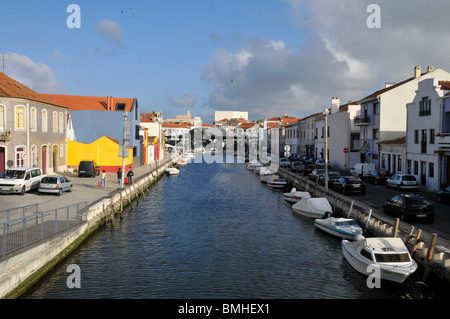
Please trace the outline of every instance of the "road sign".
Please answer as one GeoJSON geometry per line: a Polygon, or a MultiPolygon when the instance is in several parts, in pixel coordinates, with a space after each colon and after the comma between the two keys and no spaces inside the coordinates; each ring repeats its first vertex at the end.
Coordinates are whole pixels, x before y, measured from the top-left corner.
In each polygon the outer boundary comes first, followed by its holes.
{"type": "Polygon", "coordinates": [[[365,154],[368,158],[369,157],[372,155],[371,151],[366,151],[365,154]]]}
{"type": "Polygon", "coordinates": [[[348,148],[344,148],[343,151],[344,153],[348,153],[349,151],[349,149],[348,148]]]}

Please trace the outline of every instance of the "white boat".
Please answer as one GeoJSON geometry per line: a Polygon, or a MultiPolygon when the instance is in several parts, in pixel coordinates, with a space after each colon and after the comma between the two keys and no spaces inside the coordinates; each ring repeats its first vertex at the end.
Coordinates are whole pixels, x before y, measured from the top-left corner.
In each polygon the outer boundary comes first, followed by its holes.
{"type": "Polygon", "coordinates": [[[260,181],[264,183],[268,183],[267,182],[275,179],[279,179],[280,178],[279,176],[275,174],[271,174],[263,175],[260,174],[260,181]]]}
{"type": "Polygon", "coordinates": [[[195,158],[195,156],[194,152],[189,151],[185,153],[184,152],[183,157],[191,158],[195,158]]]}
{"type": "Polygon", "coordinates": [[[328,212],[332,212],[332,208],[327,199],[325,198],[303,198],[292,206],[294,212],[303,216],[313,218],[321,218],[328,212]]]}
{"type": "Polygon", "coordinates": [[[353,219],[338,217],[326,216],[326,218],[318,219],[314,220],[314,224],[316,228],[321,230],[334,236],[344,239],[352,240],[356,240],[357,236],[363,234],[363,230],[357,223],[355,219],[353,219]]]}
{"type": "Polygon", "coordinates": [[[178,169],[174,167],[170,167],[166,169],[166,173],[169,175],[178,175],[179,173],[179,169],[178,169]]]}
{"type": "Polygon", "coordinates": [[[294,188],[288,193],[283,193],[283,196],[286,201],[293,203],[295,203],[299,201],[304,198],[310,198],[311,196],[309,192],[305,192],[297,191],[296,188],[294,188]]]}
{"type": "Polygon", "coordinates": [[[179,165],[183,165],[181,166],[187,165],[187,161],[183,159],[181,159],[177,161],[178,166],[179,165]]]}
{"type": "Polygon", "coordinates": [[[354,269],[362,274],[369,276],[374,274],[376,270],[379,270],[380,280],[389,282],[400,285],[412,274],[417,270],[418,266],[416,262],[411,257],[407,248],[400,238],[390,237],[385,237],[365,238],[361,236],[355,241],[349,241],[344,239],[342,242],[342,249],[345,258],[354,269]]]}
{"type": "Polygon", "coordinates": [[[278,178],[267,181],[267,185],[272,188],[283,188],[287,186],[287,181],[284,179],[283,179],[278,178]]]}
{"type": "Polygon", "coordinates": [[[261,166],[264,166],[259,162],[254,162],[250,163],[246,163],[248,164],[246,165],[247,169],[252,171],[256,171],[257,168],[261,168],[261,166]]]}

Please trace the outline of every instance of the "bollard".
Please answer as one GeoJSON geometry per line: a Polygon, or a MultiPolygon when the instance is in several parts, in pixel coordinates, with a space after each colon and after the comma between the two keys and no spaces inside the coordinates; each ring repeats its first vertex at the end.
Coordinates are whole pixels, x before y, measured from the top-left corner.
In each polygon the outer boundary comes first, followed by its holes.
{"type": "Polygon", "coordinates": [[[399,224],[399,218],[396,218],[395,220],[394,233],[393,237],[396,238],[397,236],[399,224]]]}
{"type": "Polygon", "coordinates": [[[419,228],[415,242],[412,247],[411,250],[411,257],[413,257],[415,253],[417,246],[419,242],[419,240],[421,236],[422,230],[420,229],[419,228]]]}
{"type": "Polygon", "coordinates": [[[433,255],[433,252],[437,237],[437,235],[438,234],[434,233],[432,234],[432,238],[429,246],[427,250],[426,262],[425,267],[424,273],[422,281],[425,282],[426,282],[427,278],[428,278],[429,270],[430,263],[433,255]]]}

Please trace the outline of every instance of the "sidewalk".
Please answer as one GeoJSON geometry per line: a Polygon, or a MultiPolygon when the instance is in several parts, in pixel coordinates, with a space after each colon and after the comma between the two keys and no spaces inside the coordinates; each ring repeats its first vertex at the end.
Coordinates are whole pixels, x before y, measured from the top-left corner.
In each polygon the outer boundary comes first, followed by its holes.
{"type": "MultiPolygon", "coordinates": [[[[94,178],[86,177],[78,177],[77,173],[60,173],[65,176],[73,183],[72,192],[65,192],[60,196],[52,194],[39,194],[37,190],[29,191],[25,195],[13,194],[0,194],[0,210],[14,208],[39,203],[39,211],[45,211],[74,204],[81,202],[87,202],[88,207],[95,203],[111,196],[118,191],[118,181],[116,173],[107,173],[107,177],[106,188],[102,188],[97,185],[101,179],[101,175],[94,178]]],[[[134,174],[133,181],[136,181],[142,177],[149,174],[156,169],[156,162],[150,163],[133,169],[134,174]]],[[[172,160],[171,156],[167,156],[163,162],[172,160]]],[[[126,167],[125,172],[129,171],[126,167]]]]}

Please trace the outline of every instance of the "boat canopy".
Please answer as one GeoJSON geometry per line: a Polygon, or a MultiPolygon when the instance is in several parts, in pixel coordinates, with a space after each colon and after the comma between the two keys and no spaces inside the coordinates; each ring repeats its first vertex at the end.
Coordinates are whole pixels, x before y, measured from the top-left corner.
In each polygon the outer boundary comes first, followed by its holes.
{"type": "Polygon", "coordinates": [[[303,198],[292,207],[295,208],[299,210],[313,212],[332,212],[332,208],[327,199],[325,198],[303,198]]]}

